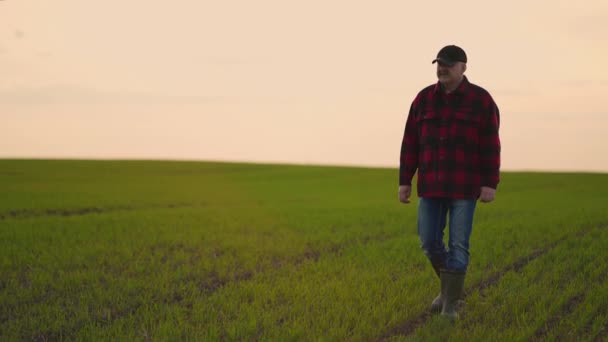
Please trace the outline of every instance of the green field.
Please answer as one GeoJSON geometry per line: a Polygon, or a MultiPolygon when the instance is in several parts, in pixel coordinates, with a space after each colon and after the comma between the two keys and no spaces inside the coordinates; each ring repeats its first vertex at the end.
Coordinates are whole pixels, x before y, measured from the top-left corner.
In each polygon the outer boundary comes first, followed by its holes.
{"type": "Polygon", "coordinates": [[[460,320],[454,325],[427,311],[440,286],[420,248],[416,231],[416,198],[409,206],[397,202],[397,170],[383,169],[189,162],[0,160],[0,340],[191,340],[202,341],[227,340],[340,340],[461,340],[496,341],[539,340],[608,341],[608,174],[503,173],[495,203],[478,205],[471,243],[471,261],[466,282],[466,303],[460,320]]]}

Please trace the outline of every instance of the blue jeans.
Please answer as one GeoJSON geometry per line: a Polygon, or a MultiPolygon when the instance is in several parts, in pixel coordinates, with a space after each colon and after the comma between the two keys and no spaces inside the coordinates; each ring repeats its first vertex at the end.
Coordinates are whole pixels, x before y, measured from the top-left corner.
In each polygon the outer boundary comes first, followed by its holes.
{"type": "Polygon", "coordinates": [[[418,232],[421,242],[421,246],[425,254],[432,263],[441,262],[447,269],[466,272],[469,260],[469,241],[472,230],[473,218],[476,205],[476,199],[423,198],[420,198],[418,209],[418,232]],[[446,250],[443,239],[448,213],[449,215],[449,235],[448,250],[446,250]]]}

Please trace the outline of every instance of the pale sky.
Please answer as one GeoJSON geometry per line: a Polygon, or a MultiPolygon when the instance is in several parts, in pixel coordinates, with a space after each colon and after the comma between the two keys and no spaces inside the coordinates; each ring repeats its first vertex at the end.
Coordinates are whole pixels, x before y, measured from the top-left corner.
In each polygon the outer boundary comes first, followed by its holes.
{"type": "Polygon", "coordinates": [[[432,59],[443,45],[454,44],[463,47],[469,56],[468,79],[490,91],[501,111],[502,170],[545,170],[608,171],[608,73],[608,0],[495,1],[471,0],[438,2],[330,0],[189,1],[127,0],[0,0],[0,158],[123,158],[217,160],[379,166],[397,167],[405,119],[411,102],[420,89],[437,81],[432,59]]]}

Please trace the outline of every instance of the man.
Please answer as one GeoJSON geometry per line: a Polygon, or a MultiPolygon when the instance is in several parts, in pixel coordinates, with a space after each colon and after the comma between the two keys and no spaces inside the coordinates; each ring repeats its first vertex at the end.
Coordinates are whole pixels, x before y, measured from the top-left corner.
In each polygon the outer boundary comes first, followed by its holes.
{"type": "Polygon", "coordinates": [[[467,56],[463,49],[453,44],[441,49],[432,63],[436,63],[438,82],[422,90],[413,101],[408,116],[401,148],[399,199],[402,203],[410,203],[412,179],[417,170],[417,191],[419,199],[417,226],[422,249],[430,261],[441,283],[441,292],[431,305],[431,310],[442,314],[452,320],[457,319],[456,305],[463,294],[464,281],[469,260],[469,241],[477,199],[485,203],[493,201],[499,180],[500,155],[499,124],[499,111],[490,94],[482,88],[469,82],[464,73],[467,67],[467,56]],[[449,241],[447,251],[443,241],[445,222],[449,220],[449,241]]]}

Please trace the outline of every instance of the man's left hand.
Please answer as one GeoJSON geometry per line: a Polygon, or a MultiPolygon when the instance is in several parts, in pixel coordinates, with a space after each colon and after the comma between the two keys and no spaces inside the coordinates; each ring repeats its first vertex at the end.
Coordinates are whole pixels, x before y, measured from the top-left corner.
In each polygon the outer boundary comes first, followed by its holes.
{"type": "Polygon", "coordinates": [[[481,202],[486,203],[492,202],[494,200],[496,189],[490,188],[491,187],[482,186],[481,189],[480,197],[479,198],[481,202]]]}

